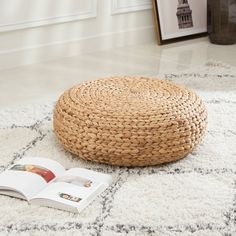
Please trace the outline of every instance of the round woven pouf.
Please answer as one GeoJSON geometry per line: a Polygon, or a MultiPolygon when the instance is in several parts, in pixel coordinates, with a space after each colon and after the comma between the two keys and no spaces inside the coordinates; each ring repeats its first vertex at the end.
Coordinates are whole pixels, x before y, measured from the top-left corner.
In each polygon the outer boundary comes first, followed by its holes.
{"type": "Polygon", "coordinates": [[[168,162],[175,161],[184,157],[191,152],[196,145],[200,142],[205,131],[207,114],[206,109],[201,99],[192,91],[185,88],[163,80],[140,77],[111,77],[83,83],[76,86],[67,91],[59,98],[54,111],[54,128],[56,136],[65,149],[83,159],[97,162],[123,166],[144,166],[155,165],[168,162]]]}

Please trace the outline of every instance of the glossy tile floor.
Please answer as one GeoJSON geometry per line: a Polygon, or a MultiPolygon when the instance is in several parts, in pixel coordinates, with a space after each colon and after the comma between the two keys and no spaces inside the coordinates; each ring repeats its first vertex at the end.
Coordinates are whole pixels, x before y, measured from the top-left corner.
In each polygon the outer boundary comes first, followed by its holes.
{"type": "Polygon", "coordinates": [[[9,108],[13,108],[18,106],[47,101],[55,101],[63,91],[82,81],[95,79],[101,77],[115,75],[138,75],[155,76],[175,71],[188,69],[194,66],[203,64],[207,61],[212,60],[218,60],[236,66],[236,45],[226,46],[214,45],[209,43],[208,38],[201,38],[162,46],[157,46],[155,43],[142,45],[131,46],[96,52],[58,60],[4,70],[0,70],[0,109],[9,108]]]}

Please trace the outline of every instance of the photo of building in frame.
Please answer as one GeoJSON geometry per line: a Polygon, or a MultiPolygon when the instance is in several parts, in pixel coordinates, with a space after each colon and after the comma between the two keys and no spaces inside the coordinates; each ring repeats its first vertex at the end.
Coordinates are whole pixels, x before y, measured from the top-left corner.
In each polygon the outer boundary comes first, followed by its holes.
{"type": "Polygon", "coordinates": [[[178,23],[179,29],[182,29],[189,28],[193,27],[192,10],[191,10],[189,5],[188,0],[178,0],[177,12],[176,14],[178,19],[178,23]]]}

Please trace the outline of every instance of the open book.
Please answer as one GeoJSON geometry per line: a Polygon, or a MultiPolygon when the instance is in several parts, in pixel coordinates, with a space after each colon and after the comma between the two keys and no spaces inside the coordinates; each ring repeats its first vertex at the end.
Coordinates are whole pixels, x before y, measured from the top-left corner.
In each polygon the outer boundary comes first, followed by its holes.
{"type": "Polygon", "coordinates": [[[103,191],[111,184],[112,180],[111,176],[106,174],[101,173],[81,168],[72,168],[67,170],[59,163],[50,159],[34,157],[28,157],[22,159],[18,162],[10,167],[5,171],[0,174],[0,194],[2,194],[15,197],[29,201],[29,203],[56,208],[77,213],[83,209],[99,194],[103,191]]]}

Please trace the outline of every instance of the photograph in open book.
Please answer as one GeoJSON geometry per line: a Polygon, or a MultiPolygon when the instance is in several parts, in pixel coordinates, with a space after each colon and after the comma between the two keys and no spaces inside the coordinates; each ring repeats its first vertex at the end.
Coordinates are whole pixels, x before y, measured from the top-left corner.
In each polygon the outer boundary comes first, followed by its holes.
{"type": "Polygon", "coordinates": [[[44,167],[38,165],[28,164],[23,164],[25,165],[20,164],[16,164],[10,168],[10,170],[17,171],[25,171],[33,173],[38,175],[42,177],[47,183],[51,181],[51,180],[55,178],[55,174],[50,170],[44,167]]]}
{"type": "Polygon", "coordinates": [[[71,184],[82,187],[90,188],[92,186],[93,182],[91,180],[78,176],[65,175],[65,176],[60,177],[55,180],[55,182],[62,182],[71,184]]]}
{"type": "Polygon", "coordinates": [[[82,199],[78,197],[70,195],[71,194],[63,193],[59,193],[59,195],[60,197],[69,201],[78,202],[80,202],[82,199]]]}

